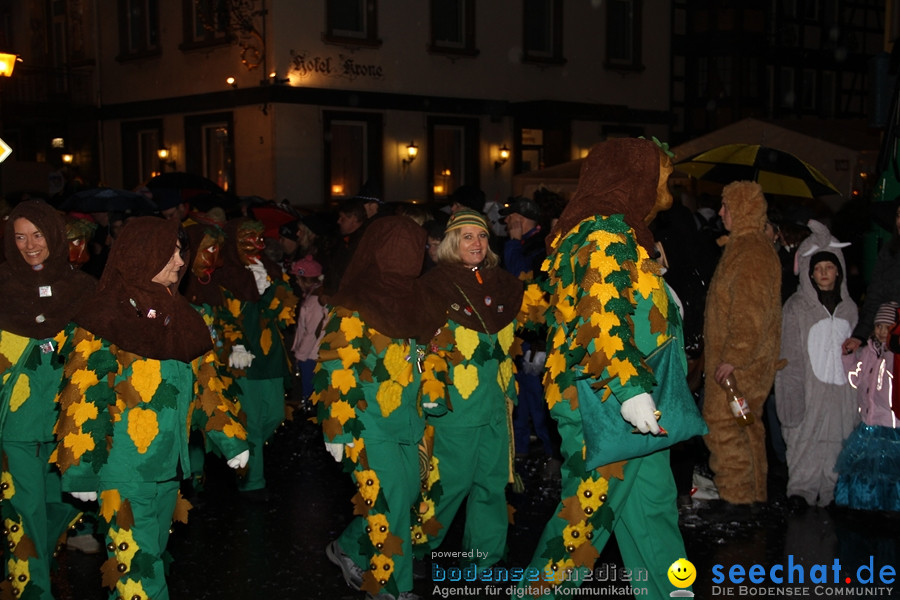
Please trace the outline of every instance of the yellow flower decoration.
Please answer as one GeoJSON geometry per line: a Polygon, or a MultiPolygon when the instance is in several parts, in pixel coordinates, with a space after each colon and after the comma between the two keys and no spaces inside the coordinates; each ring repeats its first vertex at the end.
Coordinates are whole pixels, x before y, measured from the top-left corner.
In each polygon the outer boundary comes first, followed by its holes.
{"type": "Polygon", "coordinates": [[[593,531],[593,527],[583,520],[575,524],[570,524],[565,527],[563,531],[563,538],[564,544],[567,549],[571,546],[577,547],[589,541],[587,535],[593,531]]]}
{"type": "Polygon", "coordinates": [[[138,392],[143,402],[150,402],[152,397],[161,383],[162,379],[158,361],[141,360],[133,363],[131,382],[136,391],[138,392]]]}
{"type": "Polygon", "coordinates": [[[498,332],[498,342],[503,352],[507,354],[514,340],[514,334],[515,328],[513,322],[511,322],[498,332]]]}
{"type": "Polygon", "coordinates": [[[361,470],[354,473],[358,486],[360,495],[365,499],[374,503],[380,490],[380,483],[376,473],[372,470],[361,470]]]}
{"type": "Polygon", "coordinates": [[[387,417],[401,405],[402,397],[403,387],[392,380],[388,380],[381,383],[376,394],[376,399],[380,408],[382,416],[387,417]]]}
{"type": "Polygon", "coordinates": [[[598,509],[604,502],[600,498],[608,492],[608,481],[602,477],[596,480],[592,478],[582,480],[578,487],[577,496],[579,503],[583,510],[591,509],[592,513],[598,509]]]}
{"type": "Polygon", "coordinates": [[[337,349],[337,353],[342,363],[343,369],[348,369],[353,365],[359,362],[361,358],[359,350],[351,346],[345,346],[337,349]]]}
{"type": "Polygon", "coordinates": [[[478,386],[478,371],[476,365],[455,365],[453,372],[453,382],[463,399],[468,399],[478,386]]]}
{"type": "Polygon", "coordinates": [[[148,598],[142,587],[141,582],[122,578],[116,584],[116,589],[119,593],[120,597],[125,598],[139,598],[144,599],[148,598]]]}
{"type": "MultiPolygon", "coordinates": [[[[24,535],[24,531],[21,522],[6,518],[4,522],[5,527],[8,532],[7,537],[8,541],[12,543],[14,546],[18,544],[24,535]]],[[[11,545],[9,549],[13,549],[11,545]]]]}
{"type": "Polygon", "coordinates": [[[456,346],[462,354],[468,361],[471,358],[478,346],[479,342],[478,333],[465,327],[458,327],[455,332],[456,346]]]}
{"type": "Polygon", "coordinates": [[[31,395],[30,380],[27,374],[22,373],[17,379],[9,400],[9,409],[14,412],[20,408],[31,395]]]}
{"type": "Polygon", "coordinates": [[[146,453],[150,445],[159,432],[159,427],[156,413],[152,410],[146,409],[142,409],[138,407],[131,410],[128,415],[128,420],[127,431],[129,436],[135,444],[139,453],[146,453]]]}
{"type": "Polygon", "coordinates": [[[341,318],[340,329],[344,334],[347,341],[353,340],[362,336],[363,332],[363,325],[361,320],[357,317],[351,317],[353,316],[341,318]]]}
{"type": "Polygon", "coordinates": [[[352,370],[344,369],[337,369],[331,373],[331,386],[340,390],[342,394],[346,394],[351,389],[356,386],[357,383],[352,370]]]}
{"type": "Polygon", "coordinates": [[[118,529],[111,527],[108,533],[115,547],[115,556],[117,561],[125,565],[130,570],[132,560],[139,548],[134,539],[132,530],[120,528],[118,529]]]}
{"type": "Polygon", "coordinates": [[[31,581],[29,560],[19,560],[13,557],[8,562],[9,572],[9,576],[12,586],[15,591],[13,593],[14,597],[21,597],[25,589],[31,581]]]}
{"type": "Polygon", "coordinates": [[[393,575],[394,565],[394,561],[390,558],[381,554],[376,554],[371,559],[370,566],[375,579],[380,583],[389,579],[393,575]]]}
{"type": "Polygon", "coordinates": [[[373,545],[383,544],[389,535],[389,524],[385,515],[380,513],[376,513],[366,517],[368,528],[368,535],[373,545]]]}
{"type": "Polygon", "coordinates": [[[356,417],[356,411],[349,403],[344,400],[338,400],[330,404],[331,417],[336,418],[342,426],[348,421],[356,417]]]}
{"type": "Polygon", "coordinates": [[[391,343],[385,352],[383,362],[392,380],[404,386],[412,381],[412,363],[405,358],[410,354],[411,350],[408,344],[401,344],[391,343]]]}
{"type": "Polygon", "coordinates": [[[0,498],[4,498],[8,499],[15,495],[15,488],[12,476],[8,471],[3,471],[0,474],[0,483],[3,487],[3,491],[0,494],[0,498]]]}
{"type": "Polygon", "coordinates": [[[71,382],[76,385],[79,391],[83,393],[88,389],[98,383],[98,379],[94,371],[84,369],[79,369],[72,374],[71,382]]]}
{"type": "Polygon", "coordinates": [[[574,562],[571,558],[567,558],[561,561],[549,561],[544,568],[544,572],[540,574],[542,582],[551,583],[561,583],[567,579],[567,575],[576,566],[574,562]]]}
{"type": "Polygon", "coordinates": [[[433,455],[431,458],[427,484],[429,490],[437,482],[440,480],[439,463],[438,457],[433,455]]]}
{"type": "Polygon", "coordinates": [[[90,434],[81,432],[74,432],[66,435],[62,440],[64,447],[71,449],[75,459],[79,459],[86,452],[94,450],[95,446],[95,442],[90,434]]]}

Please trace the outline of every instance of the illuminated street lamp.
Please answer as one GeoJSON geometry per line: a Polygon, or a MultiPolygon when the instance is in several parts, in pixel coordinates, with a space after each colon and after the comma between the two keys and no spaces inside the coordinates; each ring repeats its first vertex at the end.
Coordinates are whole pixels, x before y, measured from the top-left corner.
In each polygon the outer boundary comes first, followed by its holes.
{"type": "Polygon", "coordinates": [[[16,54],[0,53],[0,76],[6,77],[10,77],[12,74],[16,63],[19,59],[16,54]]]}

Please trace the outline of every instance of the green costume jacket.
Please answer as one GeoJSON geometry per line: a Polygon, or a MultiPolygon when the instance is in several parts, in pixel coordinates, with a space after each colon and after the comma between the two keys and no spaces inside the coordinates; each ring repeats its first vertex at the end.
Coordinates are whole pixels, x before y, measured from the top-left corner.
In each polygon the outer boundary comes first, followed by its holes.
{"type": "Polygon", "coordinates": [[[53,457],[63,474],[63,487],[67,492],[96,490],[100,482],[166,481],[190,472],[188,439],[191,427],[204,431],[207,444],[229,458],[247,449],[245,429],[237,420],[237,410],[230,398],[230,381],[217,375],[214,354],[210,351],[189,364],[180,361],[147,359],[125,351],[77,326],[61,350],[68,357],[59,398],[60,416],[56,429],[57,449],[53,457]]]}
{"type": "Polygon", "coordinates": [[[61,334],[54,339],[40,340],[25,337],[6,331],[0,331],[0,433],[5,441],[28,442],[53,442],[53,430],[57,417],[57,408],[55,400],[62,374],[62,360],[55,350],[62,338],[61,334]]]}
{"type": "Polygon", "coordinates": [[[298,299],[292,292],[287,276],[283,276],[281,280],[275,281],[267,288],[258,301],[249,302],[238,300],[229,290],[222,288],[226,306],[216,309],[215,319],[221,321],[221,328],[224,333],[226,352],[218,354],[226,365],[233,345],[243,345],[245,349],[256,356],[250,367],[244,370],[247,379],[263,379],[290,378],[290,366],[282,335],[284,329],[295,322],[295,311],[298,299]]]}

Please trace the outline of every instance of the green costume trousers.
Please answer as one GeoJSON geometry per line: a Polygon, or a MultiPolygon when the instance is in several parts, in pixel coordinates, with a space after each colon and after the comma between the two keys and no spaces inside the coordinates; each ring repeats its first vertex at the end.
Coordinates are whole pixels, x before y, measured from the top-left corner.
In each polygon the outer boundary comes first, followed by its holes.
{"type": "Polygon", "coordinates": [[[9,527],[8,542],[19,546],[26,537],[33,543],[35,555],[20,560],[10,553],[7,543],[5,574],[14,576],[13,586],[21,591],[20,596],[27,591],[39,590],[37,598],[52,599],[50,573],[51,560],[61,537],[79,516],[79,510],[62,500],[60,473],[49,463],[49,457],[56,444],[52,442],[15,442],[3,441],[2,451],[11,481],[11,487],[3,489],[3,503],[9,503],[11,510],[4,506],[3,517],[13,522],[9,527]]]}
{"type": "MultiPolygon", "coordinates": [[[[388,507],[387,511],[383,513],[388,523],[389,531],[402,540],[402,555],[393,555],[394,569],[393,576],[400,592],[411,591],[413,587],[413,558],[410,537],[411,514],[410,509],[418,496],[419,482],[418,447],[414,444],[400,444],[396,442],[371,440],[366,439],[365,445],[369,466],[376,473],[388,507]]],[[[366,531],[367,521],[364,516],[356,516],[338,539],[344,552],[363,570],[369,570],[371,554],[363,550],[363,543],[368,536],[366,531]]]]}
{"type": "Polygon", "coordinates": [[[250,491],[266,488],[264,468],[264,446],[284,420],[285,416],[284,399],[284,379],[280,378],[253,380],[242,377],[239,382],[242,391],[239,397],[242,411],[246,414],[247,422],[246,427],[250,453],[246,476],[239,480],[238,486],[241,491],[250,491]]]}
{"type": "Polygon", "coordinates": [[[472,558],[464,562],[473,564],[480,570],[494,565],[505,556],[507,532],[509,519],[505,492],[509,474],[509,432],[505,420],[478,427],[441,427],[440,417],[429,421],[435,428],[433,454],[437,458],[442,494],[435,504],[435,517],[444,526],[425,543],[416,546],[416,557],[428,559],[429,553],[440,546],[462,502],[466,500],[466,517],[461,551],[469,553],[472,558]]]}
{"type": "MultiPolygon", "coordinates": [[[[677,493],[669,461],[669,451],[665,450],[625,462],[623,479],[610,476],[606,504],[613,512],[612,531],[601,527],[593,531],[592,544],[600,553],[614,531],[625,568],[630,570],[632,576],[631,587],[647,589],[640,597],[663,599],[676,589],[669,581],[667,572],[674,561],[686,556],[683,540],[678,527],[677,493]]],[[[561,451],[564,458],[562,469],[562,499],[570,498],[576,495],[581,482],[592,479],[591,473],[572,469],[571,464],[584,465],[580,459],[584,442],[582,424],[579,412],[570,410],[568,403],[563,401],[555,405],[551,412],[557,421],[562,442],[561,451]]],[[[568,522],[557,515],[564,509],[562,501],[557,507],[544,530],[530,565],[543,573],[549,561],[543,554],[549,545],[553,547],[563,546],[563,531],[568,522]]],[[[562,582],[559,589],[563,590],[580,587],[581,580],[562,582]]],[[[573,594],[564,592],[555,595],[552,591],[539,598],[568,598],[573,594]]],[[[535,586],[523,581],[520,587],[535,586]]],[[[593,565],[582,565],[593,570],[593,565]]]]}
{"type": "Polygon", "coordinates": [[[113,513],[106,539],[108,556],[128,566],[110,594],[110,600],[141,595],[134,586],[139,585],[143,592],[142,597],[154,600],[169,600],[169,594],[165,578],[166,566],[164,556],[178,496],[179,484],[177,480],[154,482],[101,483],[100,500],[100,513],[104,514],[102,493],[107,490],[118,490],[121,501],[117,510],[113,513]],[[119,511],[127,500],[134,520],[130,527],[130,534],[136,549],[126,542],[123,546],[121,535],[124,528],[119,525],[119,511]],[[136,557],[138,551],[141,555],[140,569],[136,557]],[[110,546],[116,550],[110,551],[110,546]]]}

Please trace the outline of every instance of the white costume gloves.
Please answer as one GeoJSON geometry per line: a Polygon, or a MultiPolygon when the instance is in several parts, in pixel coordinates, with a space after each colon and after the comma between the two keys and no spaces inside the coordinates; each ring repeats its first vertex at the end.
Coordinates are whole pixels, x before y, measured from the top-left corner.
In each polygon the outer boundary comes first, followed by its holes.
{"type": "Polygon", "coordinates": [[[254,277],[258,292],[261,296],[271,284],[265,266],[260,262],[255,262],[245,267],[250,270],[254,277]]]}
{"type": "Polygon", "coordinates": [[[98,496],[96,491],[91,491],[89,492],[70,492],[70,495],[79,500],[85,502],[89,502],[96,501],[98,496]]]}
{"type": "Polygon", "coordinates": [[[232,351],[229,357],[228,363],[231,368],[245,369],[251,366],[252,361],[255,357],[255,355],[248,351],[246,349],[243,345],[235,345],[232,349],[232,351]]]}
{"type": "Polygon", "coordinates": [[[346,444],[327,442],[326,440],[325,445],[326,450],[336,462],[341,462],[342,458],[343,458],[344,448],[345,445],[350,448],[354,448],[354,443],[352,442],[346,444]]]}
{"type": "Polygon", "coordinates": [[[651,395],[647,393],[641,393],[623,402],[620,411],[622,417],[629,423],[636,427],[640,433],[651,433],[655,435],[660,434],[660,427],[655,416],[656,406],[651,395]]]}
{"type": "Polygon", "coordinates": [[[228,466],[233,469],[240,469],[246,467],[249,459],[249,450],[245,450],[238,454],[227,461],[228,466]]]}

